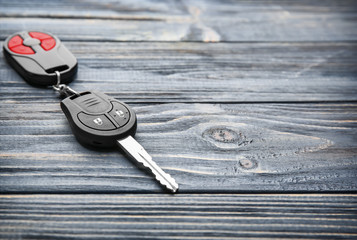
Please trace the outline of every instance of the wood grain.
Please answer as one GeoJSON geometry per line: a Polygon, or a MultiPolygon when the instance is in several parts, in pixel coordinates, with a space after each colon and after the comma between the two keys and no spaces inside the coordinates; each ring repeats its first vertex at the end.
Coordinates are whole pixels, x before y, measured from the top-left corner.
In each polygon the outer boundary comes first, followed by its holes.
{"type": "Polygon", "coordinates": [[[33,29],[51,32],[58,36],[79,60],[79,74],[71,86],[78,91],[98,90],[132,104],[138,115],[139,125],[136,138],[162,167],[176,179],[181,188],[177,195],[165,194],[151,176],[136,168],[120,151],[88,149],[77,143],[52,91],[29,86],[7,65],[0,53],[0,220],[0,239],[278,239],[357,239],[357,81],[357,30],[357,2],[352,0],[296,1],[166,0],[76,1],[0,0],[0,41],[17,31],[33,29]]]}
{"type": "MultiPolygon", "coordinates": [[[[180,192],[284,192],[357,191],[357,161],[357,105],[354,103],[326,104],[166,104],[154,105],[134,105],[138,118],[139,124],[136,138],[153,157],[158,164],[175,178],[180,185],[180,192]]],[[[150,175],[139,170],[118,151],[99,150],[87,149],[77,143],[58,104],[47,103],[21,103],[3,102],[1,106],[1,137],[0,148],[1,182],[0,191],[5,192],[142,192],[161,192],[162,190],[150,175]]]]}
{"type": "Polygon", "coordinates": [[[355,1],[347,0],[325,1],[300,1],[292,3],[288,1],[220,1],[216,0],[204,1],[191,1],[187,0],[179,1],[133,1],[129,0],[117,2],[113,1],[53,1],[45,6],[42,1],[7,1],[1,1],[0,16],[0,40],[15,32],[21,30],[32,29],[35,25],[38,30],[51,32],[65,40],[124,41],[191,41],[210,42],[231,41],[235,42],[260,41],[353,41],[357,40],[357,34],[355,30],[357,13],[357,5],[355,1]]]}
{"type": "Polygon", "coordinates": [[[251,239],[284,239],[288,238],[319,239],[357,239],[357,195],[263,195],[237,195],[181,194],[173,196],[165,195],[90,195],[30,195],[0,195],[1,228],[0,233],[0,239],[147,239],[251,239]]]}
{"type": "MultiPolygon", "coordinates": [[[[200,102],[229,103],[252,102],[302,102],[325,101],[357,101],[357,83],[356,79],[357,69],[357,43],[209,43],[110,43],[66,42],[66,46],[71,50],[78,59],[79,65],[78,76],[70,86],[79,91],[94,89],[107,93],[129,103],[134,103],[200,102]]],[[[31,102],[57,102],[52,91],[30,87],[5,61],[1,55],[0,68],[0,101],[31,102]]]]}

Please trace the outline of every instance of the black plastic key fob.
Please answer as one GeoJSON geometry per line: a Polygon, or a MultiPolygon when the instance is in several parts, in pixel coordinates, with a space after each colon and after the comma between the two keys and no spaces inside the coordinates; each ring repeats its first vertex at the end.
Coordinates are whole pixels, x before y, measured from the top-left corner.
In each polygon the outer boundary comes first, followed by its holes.
{"type": "Polygon", "coordinates": [[[61,83],[68,83],[72,81],[77,71],[77,60],[73,55],[61,42],[57,37],[49,33],[30,31],[22,31],[9,36],[6,40],[3,46],[4,51],[3,52],[5,57],[11,66],[28,82],[33,85],[46,86],[55,85],[57,82],[57,76],[55,71],[59,72],[61,76],[61,83]]]}
{"type": "Polygon", "coordinates": [[[137,120],[135,112],[126,104],[99,92],[88,91],[68,97],[61,102],[61,107],[68,120],[72,130],[78,141],[85,145],[89,145],[97,147],[115,147],[117,140],[124,138],[130,135],[134,137],[137,125],[137,120]]]}

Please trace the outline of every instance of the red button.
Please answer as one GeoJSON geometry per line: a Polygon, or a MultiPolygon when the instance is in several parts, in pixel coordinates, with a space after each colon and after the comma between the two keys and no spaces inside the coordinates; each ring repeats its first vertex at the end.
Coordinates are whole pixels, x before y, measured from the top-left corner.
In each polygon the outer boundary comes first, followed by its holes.
{"type": "Polygon", "coordinates": [[[23,43],[23,39],[18,35],[15,36],[9,40],[8,45],[9,48],[12,48],[16,46],[24,44],[23,43]]]}
{"type": "Polygon", "coordinates": [[[41,42],[41,47],[46,51],[48,51],[55,47],[56,43],[55,39],[53,38],[49,35],[44,33],[38,32],[29,32],[29,35],[33,38],[39,39],[41,42]]]}
{"type": "Polygon", "coordinates": [[[10,50],[16,53],[21,54],[33,54],[35,53],[32,48],[27,46],[22,45],[18,45],[20,46],[17,46],[10,48],[10,50]]]}
{"type": "Polygon", "coordinates": [[[38,32],[29,32],[29,35],[33,38],[35,38],[41,40],[52,38],[50,35],[44,33],[38,32]]]}
{"type": "Polygon", "coordinates": [[[41,43],[41,47],[45,50],[47,51],[52,49],[56,45],[56,41],[52,38],[50,39],[42,40],[41,43]]]}

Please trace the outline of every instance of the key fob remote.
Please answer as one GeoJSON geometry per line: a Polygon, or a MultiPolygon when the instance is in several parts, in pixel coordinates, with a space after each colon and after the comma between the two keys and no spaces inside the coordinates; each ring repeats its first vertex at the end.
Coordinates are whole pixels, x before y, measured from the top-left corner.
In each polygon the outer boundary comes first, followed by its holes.
{"type": "Polygon", "coordinates": [[[61,78],[61,83],[68,83],[72,81],[77,71],[77,60],[73,55],[61,42],[57,37],[49,33],[33,31],[21,31],[23,32],[18,32],[8,37],[3,46],[3,52],[6,59],[11,66],[28,82],[33,85],[42,86],[56,85],[57,81],[56,71],[60,72],[61,78]]]}
{"type": "Polygon", "coordinates": [[[134,137],[137,125],[137,120],[135,112],[127,105],[103,93],[91,91],[87,91],[82,93],[65,98],[61,103],[61,107],[68,120],[72,130],[78,141],[85,145],[88,145],[98,147],[115,147],[118,139],[124,138],[130,135],[134,137]]]}
{"type": "Polygon", "coordinates": [[[68,97],[61,102],[61,107],[67,118],[74,134],[79,142],[83,144],[98,147],[114,147],[117,145],[140,166],[150,171],[155,177],[158,182],[174,193],[178,190],[178,185],[174,179],[160,168],[152,159],[152,158],[138,142],[133,138],[136,132],[137,122],[136,114],[130,107],[123,103],[102,93],[98,92],[88,91],[68,97]]]}

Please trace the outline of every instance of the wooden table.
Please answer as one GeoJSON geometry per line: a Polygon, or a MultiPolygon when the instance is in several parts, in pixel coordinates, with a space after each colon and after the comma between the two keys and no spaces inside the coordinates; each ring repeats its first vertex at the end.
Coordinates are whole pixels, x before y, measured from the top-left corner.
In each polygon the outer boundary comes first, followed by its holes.
{"type": "Polygon", "coordinates": [[[166,194],[150,175],[138,169],[118,150],[96,150],[85,148],[76,141],[60,108],[59,99],[50,88],[42,89],[28,85],[5,61],[2,53],[0,64],[1,156],[0,235],[1,239],[215,239],[254,238],[357,239],[357,233],[357,27],[357,2],[348,0],[314,1],[157,1],[47,1],[0,0],[0,37],[2,41],[13,32],[31,29],[51,32],[59,37],[78,59],[79,67],[77,78],[70,86],[78,91],[99,90],[130,104],[137,113],[139,125],[136,138],[162,168],[173,176],[181,186],[178,194],[166,194]]]}

